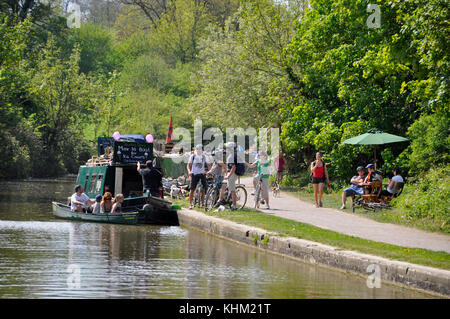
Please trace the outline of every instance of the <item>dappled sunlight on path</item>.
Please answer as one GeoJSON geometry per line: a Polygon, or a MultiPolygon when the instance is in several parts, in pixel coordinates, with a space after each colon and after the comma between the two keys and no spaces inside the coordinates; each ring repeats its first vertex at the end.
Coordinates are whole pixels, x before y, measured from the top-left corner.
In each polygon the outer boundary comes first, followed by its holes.
{"type": "MultiPolygon", "coordinates": [[[[285,192],[281,192],[277,198],[273,197],[272,192],[270,192],[270,210],[265,209],[263,204],[260,210],[262,212],[284,218],[289,219],[345,234],[379,242],[406,247],[426,249],[436,251],[444,251],[450,254],[450,236],[443,234],[428,232],[409,227],[386,223],[379,222],[353,214],[330,208],[316,208],[313,204],[301,200],[285,192]]],[[[241,178],[241,183],[243,183],[249,191],[249,196],[246,206],[253,207],[253,197],[250,193],[254,190],[251,177],[241,178]]]]}

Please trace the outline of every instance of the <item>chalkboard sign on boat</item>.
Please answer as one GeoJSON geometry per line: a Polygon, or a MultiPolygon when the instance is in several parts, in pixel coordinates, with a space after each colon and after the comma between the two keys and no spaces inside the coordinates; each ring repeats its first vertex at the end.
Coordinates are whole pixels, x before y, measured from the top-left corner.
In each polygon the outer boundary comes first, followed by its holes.
{"type": "Polygon", "coordinates": [[[143,164],[148,160],[153,160],[153,143],[147,143],[125,142],[114,142],[114,151],[113,162],[118,163],[137,163],[138,161],[143,164]]]}

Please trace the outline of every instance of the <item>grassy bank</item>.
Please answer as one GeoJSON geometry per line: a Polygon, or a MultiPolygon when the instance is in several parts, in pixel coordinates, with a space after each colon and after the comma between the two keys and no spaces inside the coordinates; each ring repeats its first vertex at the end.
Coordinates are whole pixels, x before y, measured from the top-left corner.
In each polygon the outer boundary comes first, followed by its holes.
{"type": "MultiPolygon", "coordinates": [[[[222,212],[208,212],[198,209],[200,211],[208,215],[229,220],[235,222],[264,229],[269,232],[276,233],[281,236],[289,236],[314,241],[347,250],[351,250],[396,260],[438,268],[450,270],[450,254],[443,252],[438,252],[422,249],[402,247],[368,240],[343,234],[294,221],[262,213],[253,209],[245,208],[243,210],[231,211],[228,209],[222,212]]],[[[173,201],[185,208],[189,206],[188,201],[177,200],[173,201]]]]}

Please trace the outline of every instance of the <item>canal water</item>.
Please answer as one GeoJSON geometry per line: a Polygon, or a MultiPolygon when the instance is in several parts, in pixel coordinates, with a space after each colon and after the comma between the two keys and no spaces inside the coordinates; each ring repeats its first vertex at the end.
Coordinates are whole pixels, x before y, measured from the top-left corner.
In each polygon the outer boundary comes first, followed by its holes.
{"type": "Polygon", "coordinates": [[[368,288],[365,278],[295,261],[216,237],[199,231],[184,227],[128,226],[64,221],[52,218],[51,201],[66,202],[73,189],[74,183],[73,179],[59,180],[40,180],[0,183],[0,298],[277,298],[433,298],[431,295],[383,283],[380,288],[368,288]]]}

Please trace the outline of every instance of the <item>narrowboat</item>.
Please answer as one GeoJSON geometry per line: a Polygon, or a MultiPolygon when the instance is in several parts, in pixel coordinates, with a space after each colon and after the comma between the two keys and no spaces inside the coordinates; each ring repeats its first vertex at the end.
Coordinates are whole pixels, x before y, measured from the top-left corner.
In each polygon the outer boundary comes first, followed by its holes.
{"type": "Polygon", "coordinates": [[[53,202],[53,215],[58,218],[83,221],[134,225],[141,224],[168,225],[179,225],[177,211],[178,206],[173,206],[171,202],[162,198],[152,196],[148,193],[143,193],[142,177],[137,170],[137,162],[144,164],[149,160],[160,163],[162,161],[155,161],[153,153],[153,143],[147,143],[142,135],[124,135],[117,142],[112,138],[98,138],[98,156],[92,158],[84,165],[80,166],[76,183],[82,185],[87,196],[92,199],[109,191],[114,196],[120,193],[124,195],[121,214],[96,214],[72,212],[70,208],[70,196],[67,204],[53,202]]]}

